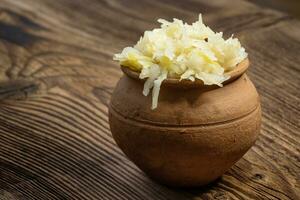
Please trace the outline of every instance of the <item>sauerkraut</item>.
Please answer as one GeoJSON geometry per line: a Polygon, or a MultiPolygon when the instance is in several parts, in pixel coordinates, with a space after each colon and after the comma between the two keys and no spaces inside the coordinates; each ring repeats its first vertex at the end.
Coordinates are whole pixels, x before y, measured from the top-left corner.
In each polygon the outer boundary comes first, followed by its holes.
{"type": "Polygon", "coordinates": [[[209,85],[215,84],[222,87],[222,83],[230,77],[224,74],[233,69],[236,65],[247,57],[247,54],[237,38],[231,37],[225,40],[222,32],[215,32],[203,23],[201,14],[200,13],[199,20],[190,25],[178,19],[173,19],[173,23],[162,19],[158,20],[162,27],[145,32],[135,46],[124,48],[122,52],[114,55],[114,60],[119,61],[121,65],[129,68],[134,71],[140,72],[139,79],[146,79],[144,86],[143,93],[146,97],[152,91],[152,109],[157,108],[160,87],[163,81],[168,77],[177,78],[180,80],[185,79],[192,81],[196,79],[202,80],[204,84],[209,85]]]}

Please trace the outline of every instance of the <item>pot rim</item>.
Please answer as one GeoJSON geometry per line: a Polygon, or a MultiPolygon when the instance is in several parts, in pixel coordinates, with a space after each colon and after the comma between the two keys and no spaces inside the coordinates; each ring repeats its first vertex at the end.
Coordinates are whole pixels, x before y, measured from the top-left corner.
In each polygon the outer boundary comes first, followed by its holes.
{"type": "MultiPolygon", "coordinates": [[[[166,78],[162,83],[162,85],[175,86],[182,86],[187,87],[191,86],[194,87],[207,86],[211,86],[209,85],[205,85],[203,81],[199,79],[195,79],[195,81],[192,81],[187,79],[183,79],[181,80],[177,78],[166,78]]],[[[231,76],[230,77],[230,78],[222,83],[224,85],[233,81],[240,77],[241,75],[245,73],[248,68],[250,64],[250,62],[248,58],[246,58],[238,64],[236,66],[233,70],[225,73],[223,74],[231,76]]],[[[121,70],[129,77],[144,82],[146,81],[146,77],[145,79],[140,79],[139,76],[140,73],[136,71],[134,71],[127,67],[123,66],[121,66],[121,70]]]]}

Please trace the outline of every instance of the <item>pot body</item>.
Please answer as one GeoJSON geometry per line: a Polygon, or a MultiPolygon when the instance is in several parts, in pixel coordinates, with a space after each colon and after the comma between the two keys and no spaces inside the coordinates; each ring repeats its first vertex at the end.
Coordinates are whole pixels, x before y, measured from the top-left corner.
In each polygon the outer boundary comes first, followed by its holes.
{"type": "Polygon", "coordinates": [[[255,88],[247,75],[244,75],[220,88],[216,86],[194,87],[175,87],[162,85],[159,96],[158,106],[155,110],[151,110],[151,95],[146,97],[142,94],[143,82],[124,75],[118,83],[113,93],[109,109],[109,120],[111,131],[116,142],[126,155],[142,170],[152,178],[162,183],[172,186],[198,186],[207,184],[215,180],[228,170],[231,166],[241,158],[254,143],[258,136],[261,122],[261,112],[259,98],[255,88]]]}

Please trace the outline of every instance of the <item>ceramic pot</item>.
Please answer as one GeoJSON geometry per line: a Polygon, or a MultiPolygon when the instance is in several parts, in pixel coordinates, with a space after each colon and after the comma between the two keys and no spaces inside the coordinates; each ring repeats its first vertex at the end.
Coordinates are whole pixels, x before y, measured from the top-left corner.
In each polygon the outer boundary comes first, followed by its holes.
{"type": "Polygon", "coordinates": [[[194,82],[187,80],[168,79],[163,82],[159,96],[158,106],[155,110],[151,110],[151,95],[146,97],[142,93],[144,81],[138,78],[138,73],[126,68],[122,68],[124,75],[117,84],[112,96],[109,109],[109,120],[111,131],[116,142],[126,155],[143,171],[152,178],[162,183],[172,186],[197,186],[204,185],[215,180],[228,170],[232,165],[240,159],[255,142],[259,134],[261,121],[261,111],[258,93],[245,72],[249,65],[247,58],[228,74],[232,77],[225,82],[223,87],[204,85],[202,81],[198,80],[194,82]]]}

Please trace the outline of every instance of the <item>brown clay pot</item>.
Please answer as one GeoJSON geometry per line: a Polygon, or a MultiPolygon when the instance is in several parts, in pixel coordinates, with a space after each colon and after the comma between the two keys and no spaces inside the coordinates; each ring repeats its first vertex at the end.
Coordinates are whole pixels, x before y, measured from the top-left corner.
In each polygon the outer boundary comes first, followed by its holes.
{"type": "Polygon", "coordinates": [[[142,170],[152,178],[162,183],[173,186],[197,186],[204,185],[215,180],[228,170],[231,166],[241,158],[254,143],[259,134],[261,121],[261,111],[259,97],[253,84],[245,73],[249,65],[248,58],[237,66],[234,70],[229,73],[231,77],[222,87],[205,85],[199,80],[193,82],[186,80],[168,79],[163,82],[159,96],[158,106],[155,110],[151,110],[151,95],[146,97],[142,95],[143,81],[138,78],[138,74],[126,68],[122,68],[125,74],[118,83],[112,96],[109,109],[109,122],[113,136],[118,145],[129,158],[142,170]]]}

